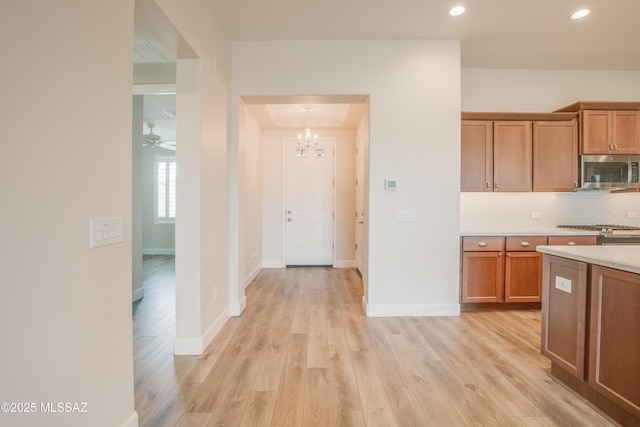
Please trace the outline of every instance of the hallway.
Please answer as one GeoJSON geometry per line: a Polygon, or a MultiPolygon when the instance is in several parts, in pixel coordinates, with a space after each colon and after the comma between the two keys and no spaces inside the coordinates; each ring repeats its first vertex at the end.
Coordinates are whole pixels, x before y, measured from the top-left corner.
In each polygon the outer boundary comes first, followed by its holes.
{"type": "Polygon", "coordinates": [[[468,425],[505,426],[608,426],[613,425],[549,376],[549,362],[539,354],[540,316],[538,311],[471,312],[454,317],[366,318],[361,307],[362,284],[354,269],[264,269],[246,291],[247,308],[241,316],[230,319],[202,356],[172,356],[174,317],[173,257],[145,257],[145,298],[134,307],[135,398],[141,426],[464,426],[468,425]]]}

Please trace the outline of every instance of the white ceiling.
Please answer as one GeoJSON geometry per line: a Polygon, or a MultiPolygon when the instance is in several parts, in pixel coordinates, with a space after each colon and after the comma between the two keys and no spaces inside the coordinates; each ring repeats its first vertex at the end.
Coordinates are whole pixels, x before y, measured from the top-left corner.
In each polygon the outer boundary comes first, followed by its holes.
{"type": "MultiPolygon", "coordinates": [[[[314,2],[297,0],[212,0],[232,41],[303,40],[440,39],[456,39],[461,41],[461,66],[467,68],[577,69],[584,70],[640,70],[640,0],[319,0],[314,2]],[[582,20],[572,20],[569,15],[581,8],[590,8],[592,13],[582,20]],[[457,17],[449,16],[448,11],[454,5],[465,5],[466,13],[457,17]]],[[[318,107],[308,116],[312,128],[352,128],[364,111],[364,98],[341,100],[323,98],[297,99],[270,97],[243,100],[264,129],[298,129],[305,125],[307,114],[299,105],[312,104],[318,107]]],[[[136,40],[134,52],[136,62],[159,61],[156,53],[172,62],[180,51],[180,57],[188,57],[192,52],[154,5],[153,0],[136,0],[136,40]]],[[[162,120],[161,116],[149,120],[162,120]]]]}
{"type": "Polygon", "coordinates": [[[591,69],[626,70],[640,70],[640,1],[636,0],[322,0],[311,1],[290,0],[212,0],[218,10],[232,41],[300,40],[429,39],[461,39],[461,64],[467,68],[591,69]],[[582,7],[591,9],[591,14],[582,20],[571,20],[570,15],[582,7]],[[466,13],[457,17],[448,16],[448,10],[455,5],[466,6],[466,13]]]}

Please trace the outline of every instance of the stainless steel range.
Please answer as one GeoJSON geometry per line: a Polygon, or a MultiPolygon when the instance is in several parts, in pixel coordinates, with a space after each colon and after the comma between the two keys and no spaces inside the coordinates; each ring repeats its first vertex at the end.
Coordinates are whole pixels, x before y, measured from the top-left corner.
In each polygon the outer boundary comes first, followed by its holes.
{"type": "Polygon", "coordinates": [[[602,245],[640,245],[640,227],[620,225],[604,224],[599,225],[560,225],[557,227],[577,230],[596,231],[599,233],[597,237],[597,244],[602,245]]]}

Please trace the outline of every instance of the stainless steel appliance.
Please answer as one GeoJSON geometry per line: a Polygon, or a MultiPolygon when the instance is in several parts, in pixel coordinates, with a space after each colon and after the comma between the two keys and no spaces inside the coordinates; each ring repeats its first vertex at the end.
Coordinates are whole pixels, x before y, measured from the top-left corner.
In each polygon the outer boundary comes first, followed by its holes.
{"type": "Polygon", "coordinates": [[[584,155],[580,157],[580,187],[588,189],[617,189],[640,188],[639,173],[640,155],[584,155]]]}
{"type": "Polygon", "coordinates": [[[640,227],[620,225],[602,224],[604,225],[560,225],[557,227],[577,230],[598,231],[597,244],[602,245],[640,245],[640,227]]]}

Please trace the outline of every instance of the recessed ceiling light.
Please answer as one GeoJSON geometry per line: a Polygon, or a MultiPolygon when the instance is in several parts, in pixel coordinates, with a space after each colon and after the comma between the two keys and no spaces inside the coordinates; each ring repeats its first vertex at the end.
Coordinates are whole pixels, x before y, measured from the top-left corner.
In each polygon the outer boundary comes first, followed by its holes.
{"type": "Polygon", "coordinates": [[[465,8],[462,6],[456,6],[449,11],[449,14],[452,16],[457,16],[462,14],[465,12],[465,8]]]}
{"type": "Polygon", "coordinates": [[[583,10],[576,11],[572,16],[573,19],[579,19],[584,17],[590,14],[590,10],[588,9],[581,9],[583,10]]]}

